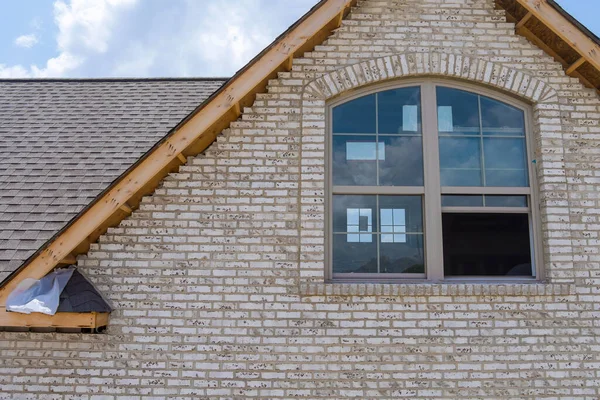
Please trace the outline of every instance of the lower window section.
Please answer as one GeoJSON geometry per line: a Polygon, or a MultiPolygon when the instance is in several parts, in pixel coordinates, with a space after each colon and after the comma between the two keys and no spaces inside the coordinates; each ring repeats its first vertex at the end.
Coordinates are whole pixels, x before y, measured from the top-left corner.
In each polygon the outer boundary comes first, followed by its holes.
{"type": "Polygon", "coordinates": [[[446,277],[461,276],[524,276],[533,277],[529,219],[529,214],[444,213],[442,217],[443,231],[444,271],[446,277]]]}
{"type": "Polygon", "coordinates": [[[333,273],[337,275],[354,274],[424,274],[424,243],[422,217],[422,196],[344,195],[333,195],[333,273]]]}

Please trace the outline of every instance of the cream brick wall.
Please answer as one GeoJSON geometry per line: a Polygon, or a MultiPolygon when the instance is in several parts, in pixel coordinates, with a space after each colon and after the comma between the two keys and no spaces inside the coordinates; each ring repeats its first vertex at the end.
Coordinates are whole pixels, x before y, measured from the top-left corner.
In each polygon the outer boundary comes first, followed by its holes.
{"type": "Polygon", "coordinates": [[[490,0],[370,0],[361,2],[335,34],[302,59],[296,59],[291,73],[283,73],[204,154],[191,158],[179,172],[168,177],[154,195],[145,198],[140,209],[100,239],[78,265],[116,305],[107,335],[0,333],[0,399],[231,399],[254,398],[585,399],[600,399],[600,125],[600,102],[596,94],[564,74],[560,65],[518,35],[490,0]],[[324,285],[324,154],[325,100],[345,91],[384,80],[433,75],[459,78],[517,94],[534,105],[537,170],[541,203],[546,283],[501,285],[469,284],[370,284],[324,285]]]}

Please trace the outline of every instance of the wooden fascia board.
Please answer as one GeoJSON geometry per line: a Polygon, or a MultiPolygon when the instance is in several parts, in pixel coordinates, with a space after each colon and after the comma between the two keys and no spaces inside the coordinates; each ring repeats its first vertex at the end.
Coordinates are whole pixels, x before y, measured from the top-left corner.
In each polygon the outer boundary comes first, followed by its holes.
{"type": "Polygon", "coordinates": [[[569,21],[545,0],[515,0],[522,6],[544,24],[564,41],[580,54],[583,58],[597,69],[600,70],[600,46],[583,32],[569,21]]]}
{"type": "Polygon", "coordinates": [[[89,328],[91,329],[106,326],[108,325],[109,313],[57,313],[52,316],[39,313],[25,314],[12,312],[8,312],[3,308],[0,312],[0,327],[14,327],[37,328],[45,327],[56,328],[89,328]]]}
{"type": "Polygon", "coordinates": [[[112,216],[161,171],[202,138],[206,131],[241,102],[274,73],[289,63],[289,58],[300,53],[306,44],[323,29],[339,18],[340,14],[356,1],[354,0],[327,0],[285,34],[227,83],[226,88],[210,99],[202,108],[162,142],[150,151],[145,158],[127,173],[69,226],[7,281],[0,290],[0,307],[4,304],[7,296],[19,282],[26,278],[40,279],[55,267],[97,229],[112,216]]]}

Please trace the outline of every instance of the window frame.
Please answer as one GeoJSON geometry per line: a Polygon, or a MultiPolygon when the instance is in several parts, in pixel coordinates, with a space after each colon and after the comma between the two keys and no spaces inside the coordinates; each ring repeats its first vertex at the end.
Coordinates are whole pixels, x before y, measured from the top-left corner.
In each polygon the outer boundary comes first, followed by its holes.
{"type": "Polygon", "coordinates": [[[486,282],[495,283],[520,281],[535,282],[544,280],[543,257],[541,242],[541,222],[539,206],[539,186],[534,165],[533,114],[531,105],[511,95],[479,85],[450,79],[436,78],[404,79],[400,81],[391,81],[344,93],[326,104],[325,145],[325,278],[326,282],[429,282],[486,282]],[[407,87],[420,87],[421,126],[423,162],[424,186],[379,186],[333,186],[333,129],[333,108],[364,96],[380,92],[407,87]],[[524,114],[526,155],[529,187],[440,187],[439,141],[436,86],[466,91],[493,99],[521,110],[524,114]],[[412,195],[421,197],[423,217],[423,245],[425,274],[375,274],[371,273],[333,274],[333,213],[332,207],[334,195],[412,195]],[[458,276],[444,277],[443,258],[442,213],[519,213],[528,214],[533,276],[458,276]],[[441,202],[442,196],[447,194],[504,195],[524,195],[528,197],[528,207],[442,207],[441,202]]]}

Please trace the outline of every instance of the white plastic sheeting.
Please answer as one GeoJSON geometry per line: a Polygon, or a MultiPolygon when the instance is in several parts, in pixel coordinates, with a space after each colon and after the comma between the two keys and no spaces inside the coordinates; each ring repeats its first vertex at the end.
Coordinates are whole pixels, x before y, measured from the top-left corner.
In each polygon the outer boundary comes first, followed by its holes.
{"type": "Polygon", "coordinates": [[[57,269],[39,280],[31,278],[24,279],[9,295],[7,299],[6,306],[7,311],[29,314],[35,312],[51,315],[55,314],[59,305],[60,295],[74,272],[75,268],[57,269]]]}

